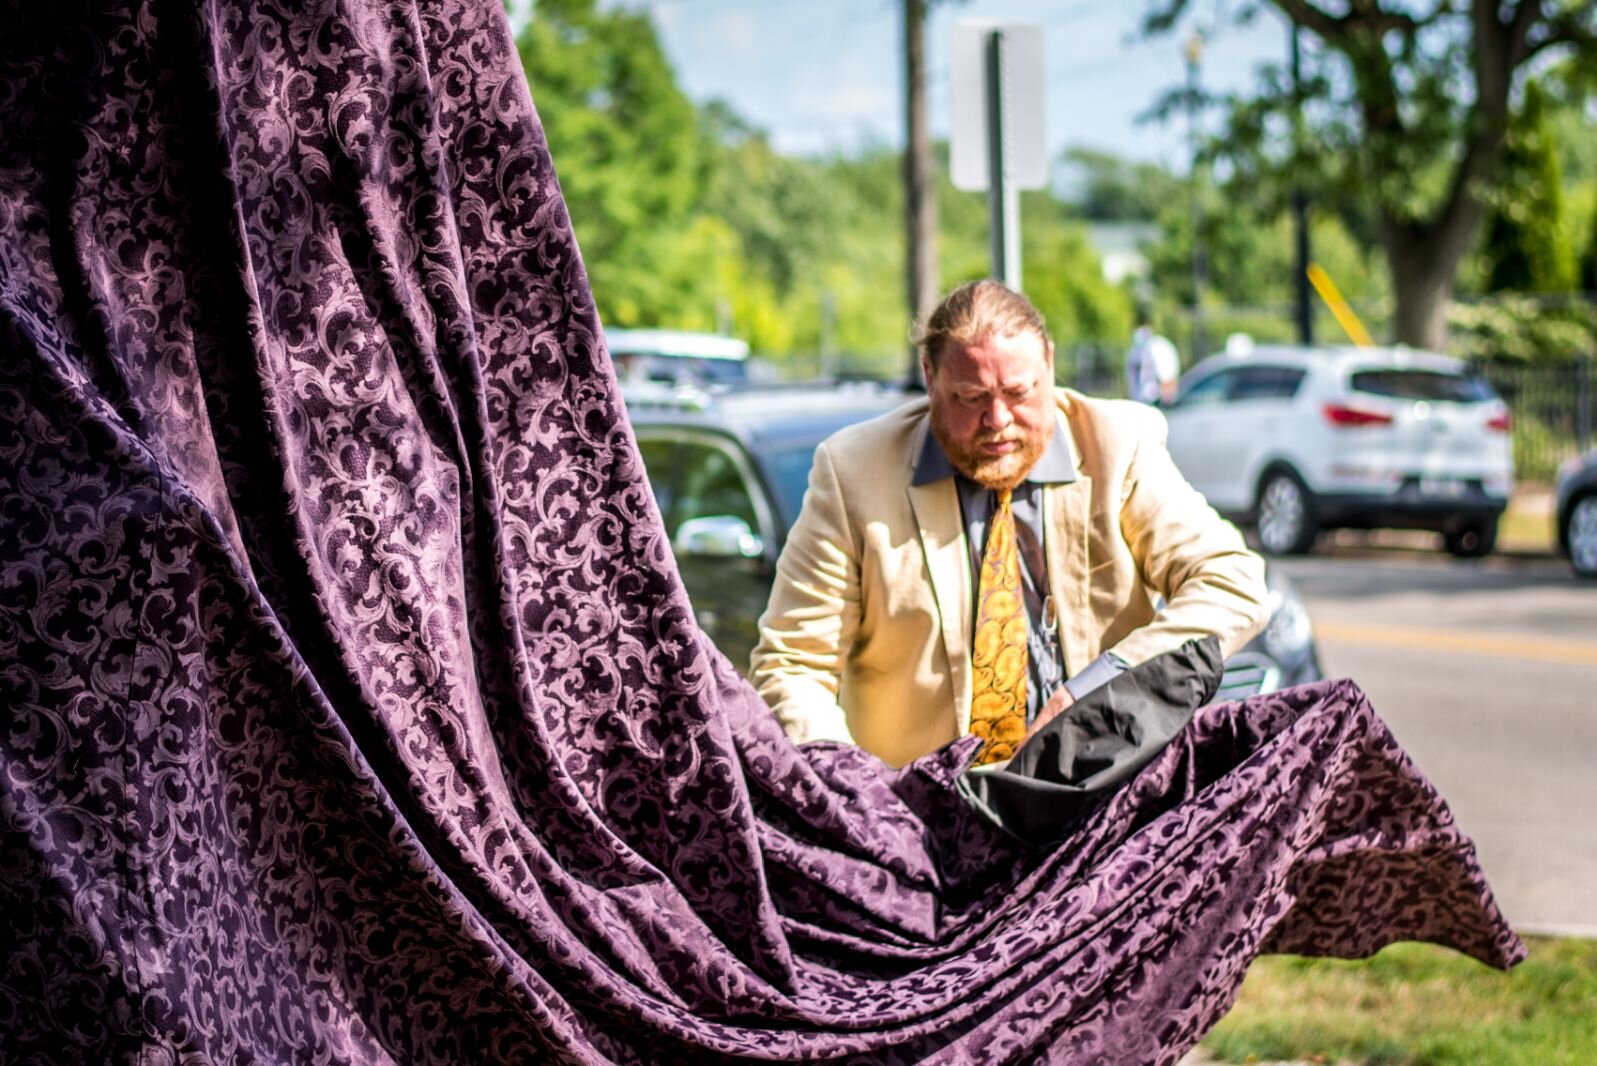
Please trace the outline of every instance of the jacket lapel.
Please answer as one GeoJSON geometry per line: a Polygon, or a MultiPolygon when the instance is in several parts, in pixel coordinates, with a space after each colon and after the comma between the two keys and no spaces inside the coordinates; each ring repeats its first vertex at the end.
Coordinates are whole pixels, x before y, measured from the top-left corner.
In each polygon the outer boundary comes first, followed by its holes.
{"type": "Polygon", "coordinates": [[[960,733],[968,729],[971,686],[968,633],[972,601],[970,564],[957,493],[953,479],[947,478],[922,485],[910,485],[908,493],[925,556],[931,586],[941,621],[941,631],[956,697],[960,733]]]}

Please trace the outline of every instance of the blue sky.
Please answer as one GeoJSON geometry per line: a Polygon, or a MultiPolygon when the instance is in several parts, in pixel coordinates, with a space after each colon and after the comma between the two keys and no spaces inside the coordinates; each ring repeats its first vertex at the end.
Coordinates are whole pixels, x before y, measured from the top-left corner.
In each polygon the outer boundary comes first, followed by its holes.
{"type": "MultiPolygon", "coordinates": [[[[862,144],[902,144],[900,0],[603,0],[605,5],[649,9],[684,90],[695,100],[723,97],[786,152],[847,151],[862,144]]],[[[930,111],[934,136],[947,136],[949,110],[949,29],[958,18],[980,18],[1041,24],[1045,35],[1048,155],[1082,144],[1184,170],[1187,160],[1185,122],[1137,124],[1136,119],[1163,91],[1184,81],[1183,32],[1146,41],[1135,33],[1146,0],[946,0],[934,9],[927,35],[930,111]]],[[[1205,86],[1221,90],[1251,85],[1258,62],[1284,56],[1287,36],[1281,19],[1268,13],[1246,28],[1222,23],[1209,39],[1202,68],[1205,86]]],[[[1208,26],[1217,0],[1198,0],[1193,6],[1208,26]]]]}

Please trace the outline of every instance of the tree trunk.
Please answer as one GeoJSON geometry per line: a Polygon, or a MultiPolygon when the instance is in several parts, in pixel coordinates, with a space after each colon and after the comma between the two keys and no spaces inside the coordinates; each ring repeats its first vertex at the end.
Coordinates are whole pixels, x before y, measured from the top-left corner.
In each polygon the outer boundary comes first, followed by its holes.
{"type": "Polygon", "coordinates": [[[1482,204],[1471,189],[1460,189],[1434,221],[1425,224],[1400,222],[1389,217],[1382,224],[1382,237],[1396,301],[1392,333],[1395,343],[1445,353],[1449,342],[1448,309],[1455,290],[1456,276],[1483,214],[1482,204]]]}
{"type": "Polygon", "coordinates": [[[1398,266],[1397,256],[1389,256],[1392,266],[1396,303],[1393,325],[1393,339],[1396,343],[1444,353],[1448,343],[1447,311],[1454,289],[1454,278],[1451,270],[1439,272],[1435,266],[1398,266]]]}

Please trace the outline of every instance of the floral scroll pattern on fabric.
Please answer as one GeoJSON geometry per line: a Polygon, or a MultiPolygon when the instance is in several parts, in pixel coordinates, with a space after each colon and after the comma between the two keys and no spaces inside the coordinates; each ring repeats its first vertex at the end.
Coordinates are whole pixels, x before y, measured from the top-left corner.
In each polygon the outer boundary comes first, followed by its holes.
{"type": "Polygon", "coordinates": [[[1027,714],[1028,623],[1021,584],[1020,559],[1012,505],[1012,490],[1005,488],[996,491],[997,500],[980,569],[977,616],[973,639],[971,733],[985,741],[976,761],[982,764],[1009,759],[1025,738],[1027,714]]]}
{"type": "Polygon", "coordinates": [[[498,0],[213,0],[8,3],[0,43],[0,810],[0,1055],[6,1063],[258,1063],[1173,1062],[1226,1010],[1250,960],[1263,949],[1357,957],[1400,937],[1436,940],[1503,967],[1524,951],[1496,908],[1468,838],[1353,684],[1338,682],[1209,709],[1056,850],[1022,852],[977,817],[953,787],[978,742],[970,737],[898,771],[841,745],[791,746],[757,697],[696,629],[624,415],[548,150],[498,0]]]}

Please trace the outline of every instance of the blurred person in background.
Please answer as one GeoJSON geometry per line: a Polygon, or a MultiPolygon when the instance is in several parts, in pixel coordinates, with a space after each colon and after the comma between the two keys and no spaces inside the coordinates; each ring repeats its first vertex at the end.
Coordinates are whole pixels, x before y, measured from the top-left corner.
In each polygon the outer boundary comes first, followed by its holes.
{"type": "Polygon", "coordinates": [[[1174,344],[1152,327],[1150,314],[1144,309],[1138,316],[1138,325],[1134,333],[1125,364],[1128,397],[1144,404],[1168,404],[1174,399],[1180,374],[1180,359],[1174,344]]]}

